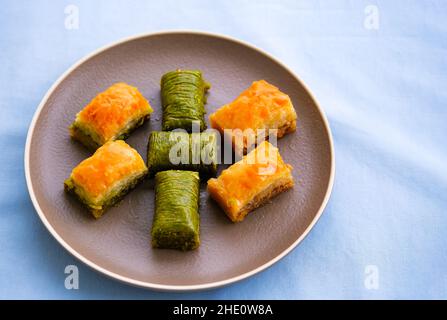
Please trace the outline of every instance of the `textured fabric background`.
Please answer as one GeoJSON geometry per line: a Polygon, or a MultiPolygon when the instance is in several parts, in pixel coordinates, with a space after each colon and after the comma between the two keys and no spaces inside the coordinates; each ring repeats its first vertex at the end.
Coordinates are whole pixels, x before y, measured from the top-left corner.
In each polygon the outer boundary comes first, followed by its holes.
{"type": "Polygon", "coordinates": [[[0,3],[0,214],[0,298],[142,298],[211,299],[406,298],[447,298],[447,164],[447,23],[447,1],[381,0],[284,1],[263,0],[215,1],[93,1],[83,0],[61,1],[11,1],[0,3]],[[23,158],[26,133],[33,114],[47,89],[74,62],[99,47],[121,38],[139,33],[184,28],[221,33],[245,40],[269,52],[290,66],[311,88],[327,114],[333,131],[337,165],[335,185],[329,205],[316,227],[297,249],[271,268],[249,279],[224,288],[189,294],[158,293],[128,286],[109,279],[91,270],[73,258],[45,230],[30,202],[24,179],[23,158]],[[80,290],[67,290],[64,286],[64,267],[71,264],[78,265],[80,274],[80,290]],[[79,11],[79,29],[66,29],[64,9],[73,4],[79,11]]]}

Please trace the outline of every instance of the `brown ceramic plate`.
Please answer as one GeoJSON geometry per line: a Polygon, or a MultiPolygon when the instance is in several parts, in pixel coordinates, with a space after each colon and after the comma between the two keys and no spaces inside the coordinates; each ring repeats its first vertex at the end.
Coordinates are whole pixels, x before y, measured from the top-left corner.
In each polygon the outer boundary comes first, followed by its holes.
{"type": "Polygon", "coordinates": [[[302,82],[285,66],[267,54],[247,44],[224,36],[194,32],[164,32],[129,38],[97,51],[75,64],[48,91],[37,110],[29,129],[25,155],[25,166],[28,189],[37,212],[52,235],[73,255],[91,267],[111,277],[134,285],[163,290],[196,290],[225,285],[248,277],[270,266],[291,251],[309,232],[320,216],[328,200],[334,177],[334,155],[330,131],[326,118],[312,95],[302,82]],[[209,114],[233,99],[254,80],[265,79],[290,95],[298,115],[297,131],[279,140],[278,146],[285,161],[293,165],[296,182],[294,189],[280,195],[270,203],[252,213],[241,223],[233,224],[209,197],[203,184],[201,192],[201,247],[192,253],[166,250],[153,250],[150,246],[150,231],[154,209],[154,196],[153,181],[145,182],[127,196],[120,205],[110,210],[96,222],[77,201],[63,193],[63,182],[78,163],[89,156],[89,152],[77,143],[70,140],[67,129],[77,113],[98,93],[117,81],[123,81],[138,87],[155,110],[149,122],[132,134],[127,141],[146,158],[147,139],[151,130],[160,130],[161,118],[159,85],[162,74],[176,68],[200,69],[212,86],[206,107],[209,114]]]}

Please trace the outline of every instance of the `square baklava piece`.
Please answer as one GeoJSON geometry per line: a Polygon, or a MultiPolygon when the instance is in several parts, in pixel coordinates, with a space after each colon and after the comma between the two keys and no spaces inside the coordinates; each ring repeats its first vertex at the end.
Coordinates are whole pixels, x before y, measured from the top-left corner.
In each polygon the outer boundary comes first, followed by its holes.
{"type": "Polygon", "coordinates": [[[64,183],[64,189],[68,192],[74,194],[89,210],[95,218],[100,218],[106,209],[116,204],[147,175],[148,170],[142,158],[137,151],[121,140],[117,140],[108,142],[101,147],[97,149],[93,155],[83,161],[73,169],[69,178],[64,183]]]}
{"type": "Polygon", "coordinates": [[[270,134],[274,134],[278,139],[286,134],[295,131],[297,116],[291,100],[289,96],[281,91],[275,86],[264,80],[260,80],[254,82],[232,102],[223,106],[214,113],[210,115],[210,123],[213,128],[219,130],[221,134],[230,135],[231,140],[235,150],[245,152],[250,151],[251,147],[265,139],[268,139],[270,134]]]}
{"type": "Polygon", "coordinates": [[[255,149],[227,169],[222,171],[221,175],[216,180],[215,178],[208,180],[208,191],[212,198],[217,202],[227,215],[234,222],[238,222],[243,220],[247,214],[268,201],[275,196],[293,187],[294,183],[292,172],[292,166],[284,162],[279,153],[278,149],[268,142],[264,141],[255,149]]]}
{"type": "Polygon", "coordinates": [[[116,83],[98,95],[86,106],[77,114],[75,120],[70,127],[70,134],[72,138],[79,141],[90,149],[95,150],[107,142],[122,139],[126,139],[131,132],[136,128],[142,125],[149,117],[153,111],[147,100],[144,98],[137,88],[124,83],[116,83]]]}

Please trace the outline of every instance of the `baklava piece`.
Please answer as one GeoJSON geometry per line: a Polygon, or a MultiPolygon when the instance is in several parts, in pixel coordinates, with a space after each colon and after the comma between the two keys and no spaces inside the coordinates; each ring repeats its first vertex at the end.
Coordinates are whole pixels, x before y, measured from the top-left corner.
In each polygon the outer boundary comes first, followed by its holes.
{"type": "Polygon", "coordinates": [[[210,116],[211,127],[218,130],[223,134],[229,134],[234,147],[237,151],[242,151],[245,153],[256,143],[260,143],[262,140],[267,139],[272,132],[279,138],[290,132],[295,131],[297,116],[291,100],[288,95],[282,92],[275,86],[263,80],[253,82],[251,86],[240,94],[233,102],[223,106],[210,116]],[[224,129],[228,129],[226,133],[224,129]]]}
{"type": "Polygon", "coordinates": [[[294,183],[291,166],[283,162],[278,149],[268,142],[264,141],[255,149],[245,156],[238,162],[232,165],[227,169],[223,171],[219,177],[208,180],[208,191],[212,198],[217,202],[227,215],[234,222],[238,222],[243,220],[247,214],[262,205],[275,196],[293,187],[294,183]]]}
{"type": "Polygon", "coordinates": [[[142,158],[138,152],[121,140],[108,142],[97,150],[92,156],[86,159],[73,169],[71,175],[64,183],[64,189],[68,192],[74,194],[89,210],[95,218],[100,218],[106,209],[116,204],[147,175],[148,170],[142,158]]]}
{"type": "Polygon", "coordinates": [[[199,200],[200,199],[199,190],[200,181],[198,172],[171,170],[158,172],[155,177],[155,211],[152,228],[152,245],[154,248],[169,249],[175,249],[185,251],[197,248],[200,244],[199,229],[200,229],[199,200]]]}
{"type": "Polygon", "coordinates": [[[177,70],[166,73],[162,76],[161,83],[161,93],[163,113],[162,127],[163,131],[168,131],[180,128],[190,132],[192,131],[193,124],[197,124],[201,131],[206,129],[204,117],[205,112],[206,94],[210,87],[210,84],[204,80],[200,71],[196,70],[177,70]]]}
{"type": "Polygon", "coordinates": [[[124,83],[116,83],[103,92],[99,94],[86,106],[77,114],[75,120],[70,127],[70,134],[72,138],[79,141],[90,149],[95,150],[107,142],[115,140],[126,139],[132,131],[143,124],[149,117],[153,111],[147,100],[144,98],[137,88],[124,83]]]}
{"type": "Polygon", "coordinates": [[[148,146],[147,163],[150,176],[154,176],[157,172],[162,171],[175,169],[176,170],[198,171],[203,178],[215,176],[217,172],[218,140],[216,133],[212,132],[193,133],[189,134],[186,132],[172,132],[154,131],[150,134],[148,146]]]}

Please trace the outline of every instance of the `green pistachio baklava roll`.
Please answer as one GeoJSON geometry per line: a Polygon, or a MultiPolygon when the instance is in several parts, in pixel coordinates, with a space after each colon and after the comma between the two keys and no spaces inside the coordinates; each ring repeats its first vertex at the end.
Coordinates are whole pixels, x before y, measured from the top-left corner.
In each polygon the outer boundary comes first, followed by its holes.
{"type": "Polygon", "coordinates": [[[204,106],[206,102],[206,93],[211,85],[204,80],[200,71],[194,70],[177,70],[166,73],[162,76],[161,83],[161,93],[163,112],[162,130],[166,131],[181,128],[191,133],[193,123],[200,124],[200,131],[206,130],[206,125],[204,119],[205,110],[204,106]]]}
{"type": "Polygon", "coordinates": [[[173,131],[169,132],[161,131],[154,131],[150,134],[148,146],[147,162],[150,176],[154,176],[157,172],[171,169],[195,171],[199,172],[202,177],[211,177],[216,176],[217,170],[218,142],[218,137],[215,132],[205,132],[189,134],[185,132],[181,132],[173,131]]]}
{"type": "Polygon", "coordinates": [[[199,189],[200,181],[198,172],[174,170],[169,170],[156,173],[155,179],[155,211],[152,228],[152,246],[155,248],[186,250],[191,250],[197,248],[200,244],[199,230],[200,226],[199,207],[199,189]]]}

